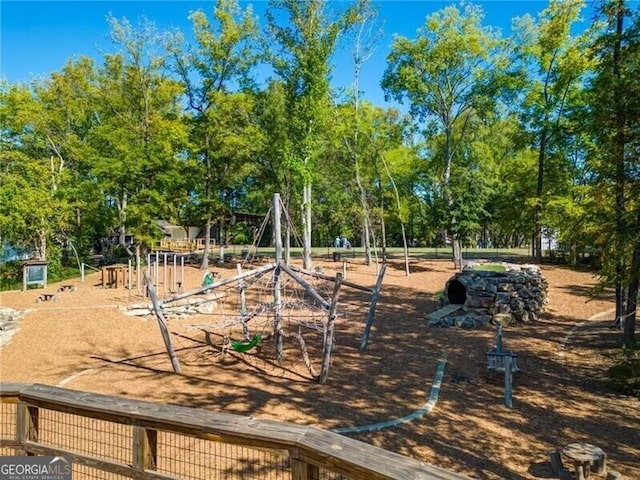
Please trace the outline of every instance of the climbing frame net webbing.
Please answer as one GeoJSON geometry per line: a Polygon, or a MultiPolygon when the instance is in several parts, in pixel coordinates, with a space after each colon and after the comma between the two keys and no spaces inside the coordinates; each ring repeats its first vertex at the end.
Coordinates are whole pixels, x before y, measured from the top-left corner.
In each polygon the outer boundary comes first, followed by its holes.
{"type": "MultiPolygon", "coordinates": [[[[249,346],[253,347],[261,339],[268,339],[272,337],[297,340],[306,366],[314,377],[319,376],[312,367],[304,336],[308,334],[322,338],[321,345],[312,345],[311,352],[324,351],[329,320],[337,317],[335,310],[332,318],[329,301],[335,288],[335,282],[328,282],[313,276],[303,279],[287,265],[272,264],[241,273],[232,278],[223,280],[198,290],[207,290],[208,301],[197,306],[198,317],[178,316],[175,321],[184,327],[204,331],[207,342],[215,347],[217,341],[222,352],[230,345],[243,352],[249,346]]],[[[186,295],[195,296],[194,292],[176,296],[179,301],[186,295]]],[[[167,306],[177,300],[171,298],[164,301],[167,306]]]]}

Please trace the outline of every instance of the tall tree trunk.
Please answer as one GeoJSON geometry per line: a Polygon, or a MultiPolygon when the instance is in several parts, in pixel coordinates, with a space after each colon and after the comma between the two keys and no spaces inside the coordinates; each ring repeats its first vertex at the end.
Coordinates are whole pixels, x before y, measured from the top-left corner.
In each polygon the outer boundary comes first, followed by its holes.
{"type": "MultiPolygon", "coordinates": [[[[533,258],[536,263],[542,264],[542,220],[543,202],[544,180],[544,176],[546,153],[547,135],[546,124],[540,133],[540,143],[538,155],[538,170],[536,194],[536,202],[534,208],[534,227],[533,250],[533,258]]],[[[547,120],[545,117],[545,125],[547,120]]]]}
{"type": "Polygon", "coordinates": [[[405,272],[408,277],[410,274],[409,259],[408,254],[408,250],[404,220],[402,219],[401,204],[398,190],[395,182],[391,174],[386,161],[383,155],[379,151],[378,154],[384,166],[386,174],[390,181],[395,195],[396,201],[396,205],[398,212],[398,219],[400,220],[402,236],[403,240],[403,248],[405,267],[405,272]]]}
{"type": "Polygon", "coordinates": [[[614,45],[613,64],[613,71],[615,82],[614,95],[616,122],[616,129],[613,150],[615,166],[615,212],[616,234],[615,246],[616,266],[615,290],[616,294],[616,322],[619,328],[626,312],[625,306],[624,279],[625,270],[624,248],[625,222],[624,218],[626,209],[624,196],[626,187],[625,156],[625,119],[624,94],[621,87],[621,60],[622,38],[624,28],[625,0],[618,0],[616,14],[616,40],[614,45]]]}
{"type": "MultiPolygon", "coordinates": [[[[209,252],[211,236],[212,215],[209,206],[207,205],[205,233],[205,240],[203,258],[200,268],[202,270],[208,270],[209,266],[209,252]]],[[[210,200],[212,188],[211,181],[211,159],[209,153],[209,135],[205,135],[205,163],[206,167],[205,178],[205,195],[207,202],[210,200]]]]}
{"type": "Polygon", "coordinates": [[[635,343],[635,331],[637,311],[638,294],[640,283],[640,210],[638,210],[635,229],[635,243],[634,241],[632,260],[630,270],[630,280],[627,293],[626,312],[624,323],[623,342],[627,347],[633,347],[635,343]]]}
{"type": "Polygon", "coordinates": [[[207,218],[205,225],[204,250],[203,248],[203,259],[200,268],[202,270],[207,270],[209,267],[209,248],[211,236],[211,231],[212,219],[210,215],[207,218]]]}
{"type": "Polygon", "coordinates": [[[131,256],[133,253],[126,244],[126,224],[128,201],[128,195],[126,191],[122,194],[122,200],[116,197],[116,202],[118,213],[118,218],[119,222],[118,229],[118,245],[124,247],[127,253],[131,256]]]}
{"type": "Polygon", "coordinates": [[[366,193],[362,183],[358,151],[359,129],[359,82],[362,64],[364,59],[361,53],[361,38],[366,22],[371,19],[371,11],[367,10],[364,17],[361,22],[359,30],[357,31],[356,40],[354,44],[354,108],[355,116],[354,145],[353,152],[355,168],[356,181],[360,194],[360,201],[362,208],[362,245],[364,249],[365,263],[368,267],[372,263],[370,238],[370,223],[369,212],[366,197],[366,193]]]}
{"type": "Polygon", "coordinates": [[[221,216],[218,221],[219,229],[218,235],[219,247],[219,255],[218,264],[224,264],[224,259],[226,243],[226,231],[225,233],[226,228],[224,222],[224,218],[225,217],[221,216]]]}
{"type": "Polygon", "coordinates": [[[401,222],[401,229],[403,241],[403,248],[405,267],[405,272],[406,276],[410,276],[410,266],[409,261],[408,248],[406,236],[406,232],[405,227],[403,222],[401,222]]]}
{"type": "Polygon", "coordinates": [[[39,232],[38,237],[38,244],[37,248],[38,256],[40,260],[47,260],[47,236],[46,231],[43,227],[39,232]]]}
{"type": "Polygon", "coordinates": [[[358,133],[356,126],[356,131],[354,135],[355,142],[354,151],[355,170],[356,180],[360,195],[360,201],[362,208],[362,219],[363,223],[362,228],[362,241],[364,249],[365,261],[366,265],[371,265],[372,258],[371,257],[370,230],[370,222],[369,211],[366,198],[366,193],[362,183],[360,171],[360,164],[357,152],[358,133]]]}
{"type": "Polygon", "coordinates": [[[285,218],[285,233],[284,256],[284,261],[286,265],[291,265],[291,252],[292,226],[291,222],[292,222],[290,211],[287,207],[291,205],[290,192],[288,187],[280,191],[284,190],[284,197],[285,195],[284,201],[281,194],[280,198],[282,211],[286,213],[285,218]]]}
{"type": "Polygon", "coordinates": [[[451,216],[450,223],[450,227],[446,233],[451,237],[452,247],[452,255],[454,264],[460,269],[462,265],[462,251],[457,224],[457,220],[453,211],[454,204],[451,194],[450,186],[453,157],[452,135],[451,126],[445,126],[445,150],[444,154],[445,160],[445,168],[443,178],[443,192],[444,202],[451,216]]]}
{"type": "Polygon", "coordinates": [[[289,266],[291,262],[291,226],[287,216],[287,220],[285,226],[285,233],[284,256],[284,263],[289,266]]]}

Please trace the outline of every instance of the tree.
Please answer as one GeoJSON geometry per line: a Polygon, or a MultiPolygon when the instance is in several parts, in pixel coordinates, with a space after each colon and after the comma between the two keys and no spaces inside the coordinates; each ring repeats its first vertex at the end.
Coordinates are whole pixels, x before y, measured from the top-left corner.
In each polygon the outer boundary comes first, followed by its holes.
{"type": "Polygon", "coordinates": [[[357,16],[355,21],[353,50],[352,54],[354,63],[353,101],[354,111],[354,124],[352,138],[345,138],[346,143],[352,140],[353,144],[350,148],[354,163],[356,183],[360,194],[362,225],[362,237],[366,264],[371,265],[370,226],[370,208],[367,201],[367,195],[362,183],[359,153],[359,139],[360,77],[363,63],[369,59],[374,52],[376,44],[383,30],[376,27],[377,10],[371,4],[370,0],[358,0],[357,7],[357,16]]]}
{"type": "Polygon", "coordinates": [[[191,154],[200,162],[203,187],[196,192],[205,222],[205,247],[202,268],[207,270],[211,228],[214,218],[224,215],[224,197],[219,194],[233,182],[233,178],[247,158],[256,138],[252,138],[255,132],[245,130],[252,124],[249,113],[251,109],[248,91],[252,83],[250,73],[259,61],[257,50],[258,35],[257,22],[250,7],[241,12],[237,0],[218,0],[213,11],[215,23],[211,23],[205,13],[199,10],[190,15],[196,41],[195,47],[183,48],[181,35],[174,36],[168,47],[173,56],[175,69],[183,83],[189,106],[193,114],[190,124],[191,130],[191,154]],[[236,155],[233,150],[239,147],[242,151],[236,155]],[[232,96],[233,88],[240,90],[232,96]]]}
{"type": "MultiPolygon", "coordinates": [[[[479,6],[465,5],[462,12],[454,5],[428,16],[415,41],[401,36],[395,36],[382,82],[386,94],[401,102],[408,101],[411,113],[421,122],[425,122],[431,133],[442,133],[444,137],[441,161],[443,165],[441,184],[445,208],[451,213],[455,201],[451,190],[452,169],[454,156],[468,138],[470,126],[469,120],[492,107],[496,87],[501,84],[497,80],[498,73],[504,69],[506,60],[502,52],[502,43],[496,31],[481,25],[483,14],[479,6]]],[[[459,219],[453,213],[448,217],[448,230],[452,237],[453,259],[459,265],[461,261],[461,244],[459,219]]]]}
{"type": "Polygon", "coordinates": [[[115,208],[119,243],[132,255],[125,242],[126,231],[136,234],[137,243],[149,243],[158,233],[153,220],[163,217],[165,201],[166,182],[174,178],[179,166],[178,153],[186,142],[186,131],[180,119],[180,99],[181,89],[179,83],[167,76],[165,68],[166,54],[154,52],[160,37],[153,24],[146,20],[136,29],[125,19],[120,21],[110,17],[113,43],[122,50],[118,53],[105,55],[104,65],[98,71],[96,94],[92,99],[96,106],[96,124],[92,129],[89,139],[91,147],[91,171],[108,205],[115,208]]]}
{"type": "Polygon", "coordinates": [[[96,84],[97,72],[93,60],[82,56],[78,61],[68,61],[61,71],[52,73],[50,77],[33,85],[33,90],[40,108],[40,113],[32,117],[33,133],[44,150],[49,156],[52,175],[64,176],[67,181],[62,183],[53,178],[54,186],[66,200],[74,215],[73,225],[57,234],[64,238],[66,246],[78,255],[88,253],[93,246],[96,238],[105,236],[107,226],[103,222],[106,212],[106,206],[91,172],[91,165],[89,161],[92,155],[90,144],[90,135],[96,125],[97,108],[93,100],[96,96],[96,84]]]}
{"type": "Polygon", "coordinates": [[[625,19],[631,16],[628,3],[623,0],[603,1],[600,5],[606,24],[604,31],[596,40],[593,48],[596,65],[590,88],[592,119],[591,131],[595,140],[596,148],[591,159],[598,174],[597,194],[601,201],[599,205],[613,220],[613,225],[605,221],[601,225],[601,246],[603,253],[603,278],[616,288],[616,322],[624,327],[623,342],[630,347],[634,344],[638,288],[640,280],[640,206],[638,202],[640,175],[640,164],[638,154],[640,142],[640,107],[638,99],[640,92],[636,79],[640,73],[640,22],[636,16],[633,24],[625,29],[625,19]],[[627,293],[625,306],[625,286],[627,293]]]}
{"type": "Polygon", "coordinates": [[[333,18],[329,16],[326,0],[273,0],[267,13],[268,27],[271,39],[279,51],[271,57],[274,69],[285,85],[287,116],[290,122],[287,145],[286,158],[302,184],[303,265],[306,269],[311,269],[312,205],[312,186],[317,163],[322,153],[327,123],[331,113],[329,78],[331,57],[336,47],[339,37],[353,22],[353,12],[350,8],[333,18]],[[287,23],[278,23],[282,19],[287,23]],[[281,10],[282,18],[277,11],[281,10]]]}
{"type": "Polygon", "coordinates": [[[573,23],[577,21],[583,5],[583,0],[560,1],[554,0],[541,14],[537,26],[529,16],[519,19],[517,23],[519,42],[517,49],[521,60],[527,88],[521,110],[524,124],[531,134],[533,147],[538,151],[537,182],[533,221],[534,225],[533,256],[539,264],[542,260],[542,245],[543,213],[549,194],[549,186],[558,186],[558,179],[546,180],[547,164],[554,155],[557,160],[567,159],[568,155],[559,152],[564,147],[566,117],[581,88],[581,80],[588,67],[588,57],[582,54],[584,50],[584,38],[573,38],[570,30],[573,23]]]}
{"type": "Polygon", "coordinates": [[[51,254],[51,243],[61,243],[58,234],[70,224],[72,217],[71,210],[63,194],[68,175],[66,171],[57,168],[54,161],[43,146],[31,120],[42,113],[41,107],[32,92],[24,86],[3,86],[0,95],[0,129],[3,138],[0,159],[0,236],[17,247],[27,247],[34,250],[39,259],[58,259],[51,254]]]}

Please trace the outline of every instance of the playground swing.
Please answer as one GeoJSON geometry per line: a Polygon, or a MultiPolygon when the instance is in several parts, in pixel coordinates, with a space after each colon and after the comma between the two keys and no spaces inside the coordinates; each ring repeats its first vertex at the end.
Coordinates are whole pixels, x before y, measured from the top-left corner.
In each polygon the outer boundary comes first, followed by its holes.
{"type": "Polygon", "coordinates": [[[247,342],[245,341],[241,341],[231,340],[231,346],[233,350],[239,352],[244,353],[251,350],[259,344],[262,338],[261,334],[255,334],[251,340],[247,342]]]}

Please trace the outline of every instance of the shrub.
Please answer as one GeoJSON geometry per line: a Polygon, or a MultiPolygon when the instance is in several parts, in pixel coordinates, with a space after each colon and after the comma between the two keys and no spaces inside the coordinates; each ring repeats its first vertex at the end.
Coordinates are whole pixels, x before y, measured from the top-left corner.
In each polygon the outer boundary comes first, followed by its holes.
{"type": "Polygon", "coordinates": [[[615,364],[607,370],[611,384],[615,390],[628,395],[640,396],[640,342],[630,348],[623,348],[615,364]]]}

